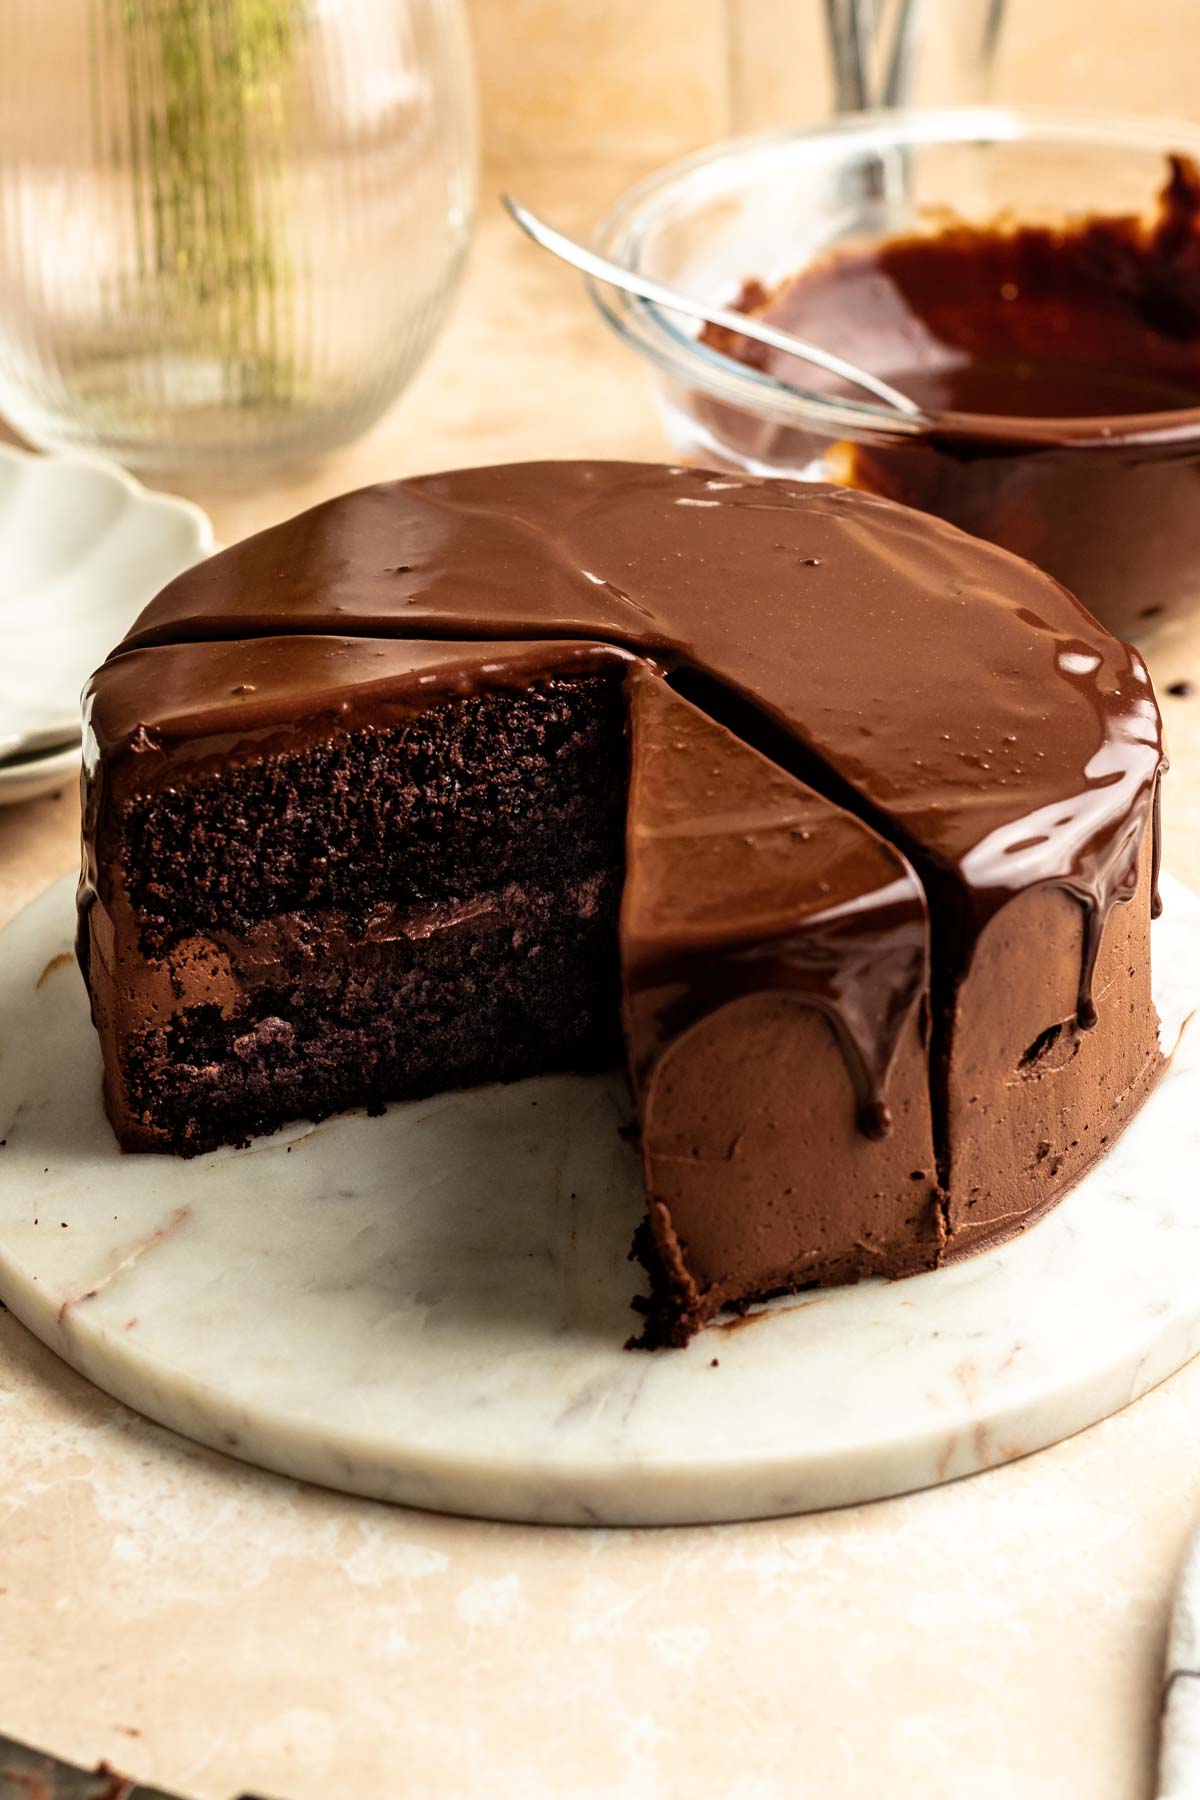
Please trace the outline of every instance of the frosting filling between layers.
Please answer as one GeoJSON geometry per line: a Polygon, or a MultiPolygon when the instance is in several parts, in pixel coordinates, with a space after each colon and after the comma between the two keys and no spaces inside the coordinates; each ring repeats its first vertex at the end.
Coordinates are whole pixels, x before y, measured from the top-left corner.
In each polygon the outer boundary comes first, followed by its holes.
{"type": "Polygon", "coordinates": [[[461,904],[403,912],[359,934],[345,918],[304,917],[253,927],[245,937],[189,938],[170,948],[131,979],[127,957],[114,968],[112,944],[102,929],[93,936],[93,988],[121,996],[104,1002],[122,1018],[120,1059],[109,1077],[109,1104],[129,1147],[171,1149],[186,1156],[262,1134],[297,1116],[316,1120],[353,1105],[379,1111],[387,1102],[559,1068],[606,1068],[619,1059],[616,917],[619,884],[613,873],[596,871],[548,891],[513,883],[461,904]]]}

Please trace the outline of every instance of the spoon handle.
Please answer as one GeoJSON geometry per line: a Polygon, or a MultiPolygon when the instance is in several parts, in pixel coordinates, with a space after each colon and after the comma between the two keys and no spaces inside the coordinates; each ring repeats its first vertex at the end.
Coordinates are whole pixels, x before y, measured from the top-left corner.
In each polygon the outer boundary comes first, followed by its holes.
{"type": "Polygon", "coordinates": [[[929,423],[922,410],[907,396],[888,383],[831,352],[758,319],[708,302],[701,302],[665,284],[610,261],[550,226],[507,193],[500,196],[510,216],[534,242],[588,275],[660,307],[730,331],[799,358],[867,392],[895,412],[916,423],[929,423]]]}

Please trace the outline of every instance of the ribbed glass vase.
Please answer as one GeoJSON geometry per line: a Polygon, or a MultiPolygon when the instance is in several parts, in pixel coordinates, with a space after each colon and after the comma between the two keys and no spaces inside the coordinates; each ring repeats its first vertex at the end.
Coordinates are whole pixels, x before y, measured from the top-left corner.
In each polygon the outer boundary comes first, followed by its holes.
{"type": "Polygon", "coordinates": [[[0,411],[35,444],[95,448],[137,469],[220,469],[318,454],[359,433],[390,405],[418,367],[444,316],[468,246],[475,192],[474,92],[462,0],[0,0],[0,411]]]}

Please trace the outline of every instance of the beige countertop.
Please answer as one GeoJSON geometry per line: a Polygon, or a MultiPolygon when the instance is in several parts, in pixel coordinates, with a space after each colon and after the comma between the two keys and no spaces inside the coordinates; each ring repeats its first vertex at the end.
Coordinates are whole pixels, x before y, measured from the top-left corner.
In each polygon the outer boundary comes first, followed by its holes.
{"type": "MultiPolygon", "coordinates": [[[[948,1487],[840,1513],[734,1527],[646,1532],[520,1529],[397,1511],[284,1482],[186,1444],[90,1389],[4,1314],[0,1321],[0,1728],[85,1762],[99,1758],[207,1799],[248,1789],[303,1800],[339,1795],[531,1800],[722,1793],[735,1800],[954,1796],[954,1800],[1143,1800],[1151,1794],[1167,1611],[1184,1541],[1200,1496],[1200,1360],[1124,1413],[1054,1449],[948,1487]]],[[[452,325],[409,395],[369,437],[325,466],[261,492],[198,493],[225,541],[338,489],[420,468],[537,455],[662,455],[663,445],[642,374],[596,322],[577,282],[520,245],[489,199],[470,273],[452,325]]],[[[77,802],[68,793],[0,814],[0,923],[75,861],[77,802]]],[[[1200,888],[1200,700],[1164,700],[1175,766],[1166,795],[1167,867],[1200,888]]],[[[513,186],[583,227],[636,171],[615,159],[510,169],[513,186]]],[[[1200,630],[1152,652],[1159,683],[1200,675],[1200,630]]]]}

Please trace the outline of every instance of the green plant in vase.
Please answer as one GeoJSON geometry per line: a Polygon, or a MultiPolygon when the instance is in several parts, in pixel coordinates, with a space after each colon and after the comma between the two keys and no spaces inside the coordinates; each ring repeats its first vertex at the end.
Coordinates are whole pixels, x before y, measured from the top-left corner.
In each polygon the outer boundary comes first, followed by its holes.
{"type": "Polygon", "coordinates": [[[123,67],[128,116],[125,126],[133,175],[146,197],[134,213],[139,284],[155,288],[179,353],[172,384],[194,391],[178,395],[187,404],[217,403],[280,408],[297,401],[292,270],[285,227],[285,159],[288,98],[293,76],[301,0],[100,0],[109,50],[123,67]]]}
{"type": "Polygon", "coordinates": [[[223,481],[245,469],[316,457],[350,441],[382,415],[411,380],[445,318],[471,233],[475,184],[474,96],[465,0],[0,0],[0,412],[33,442],[57,449],[91,449],[169,483],[190,472],[223,481]]]}

